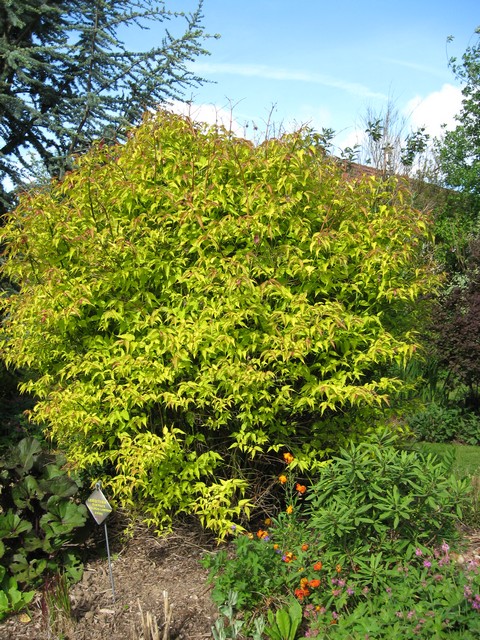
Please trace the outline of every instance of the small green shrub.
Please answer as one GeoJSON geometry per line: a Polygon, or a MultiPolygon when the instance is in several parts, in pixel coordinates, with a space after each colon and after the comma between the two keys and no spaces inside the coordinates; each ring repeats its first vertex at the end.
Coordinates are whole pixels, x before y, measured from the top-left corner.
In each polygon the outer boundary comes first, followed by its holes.
{"type": "Polygon", "coordinates": [[[317,536],[321,533],[320,545],[325,553],[334,553],[341,563],[352,567],[375,554],[381,555],[381,564],[387,565],[419,544],[431,544],[445,539],[452,540],[457,536],[456,524],[468,502],[470,487],[469,479],[458,479],[452,472],[453,459],[441,459],[426,453],[396,449],[393,436],[385,434],[344,450],[331,464],[320,470],[319,478],[311,488],[306,501],[305,515],[308,529],[317,536]]]}
{"type": "Polygon", "coordinates": [[[202,565],[210,570],[210,578],[213,584],[212,599],[219,606],[228,601],[230,592],[236,592],[235,606],[239,609],[252,610],[271,595],[281,593],[286,578],[286,567],[278,562],[278,555],[272,545],[263,540],[259,543],[253,536],[241,535],[235,539],[235,556],[233,560],[229,558],[228,552],[224,549],[203,557],[202,565]],[[276,572],[272,571],[272,567],[276,567],[276,572]]]}
{"type": "Polygon", "coordinates": [[[419,440],[430,442],[460,442],[465,444],[474,445],[480,444],[480,416],[472,412],[466,411],[460,408],[449,408],[435,403],[431,403],[422,410],[414,414],[408,418],[408,425],[412,431],[419,440]]]}
{"type": "Polygon", "coordinates": [[[295,481],[295,460],[287,454],[285,471],[278,480],[286,489],[285,508],[270,523],[253,534],[238,536],[233,543],[233,557],[223,550],[206,561],[214,587],[213,593],[216,603],[224,602],[233,588],[238,592],[237,601],[243,616],[252,621],[267,608],[281,609],[293,594],[304,607],[303,629],[310,636],[329,637],[354,638],[364,636],[354,635],[359,630],[376,638],[388,637],[388,624],[408,634],[424,633],[423,638],[435,637],[436,628],[452,632],[474,629],[480,607],[480,578],[477,566],[473,564],[464,572],[449,547],[458,539],[457,524],[469,499],[469,479],[458,480],[451,471],[451,460],[441,460],[432,455],[398,449],[392,435],[382,434],[356,446],[351,445],[321,471],[317,480],[310,485],[295,481]]]}
{"type": "Polygon", "coordinates": [[[19,609],[31,599],[33,593],[25,588],[38,586],[45,576],[62,571],[71,580],[76,580],[81,576],[82,565],[71,543],[76,530],[86,522],[86,507],[73,499],[80,486],[61,468],[64,461],[60,456],[46,455],[38,441],[33,438],[25,438],[0,461],[0,555],[2,562],[0,578],[0,616],[19,609]]]}

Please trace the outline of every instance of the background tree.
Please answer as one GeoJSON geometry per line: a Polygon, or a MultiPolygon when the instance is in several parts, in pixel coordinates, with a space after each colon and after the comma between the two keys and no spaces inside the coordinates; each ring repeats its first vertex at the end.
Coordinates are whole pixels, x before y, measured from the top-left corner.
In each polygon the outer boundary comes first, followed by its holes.
{"type": "MultiPolygon", "coordinates": [[[[476,43],[467,49],[463,55],[461,61],[452,58],[450,64],[456,76],[464,85],[462,107],[456,118],[458,124],[453,131],[447,131],[442,138],[436,141],[436,150],[438,157],[441,184],[449,190],[446,206],[437,213],[436,229],[437,243],[442,250],[441,258],[450,274],[466,272],[469,252],[468,244],[480,231],[480,47],[480,38],[476,43]]],[[[475,33],[480,35],[480,26],[475,33]]]]}
{"type": "MultiPolygon", "coordinates": [[[[467,48],[460,62],[455,58],[451,59],[450,64],[457,78],[464,86],[462,90],[463,98],[461,111],[457,118],[458,126],[452,131],[447,132],[439,145],[441,166],[444,176],[445,185],[460,190],[469,201],[473,218],[478,216],[480,203],[480,36],[474,45],[467,48]]],[[[480,33],[480,26],[475,31],[478,37],[480,33]]]]}
{"type": "Polygon", "coordinates": [[[382,172],[385,176],[392,175],[412,175],[425,170],[426,152],[428,148],[429,136],[423,127],[413,130],[409,129],[407,119],[399,113],[393,102],[389,101],[385,108],[377,112],[369,107],[361,119],[365,134],[356,147],[359,162],[372,166],[382,172]]]}
{"type": "Polygon", "coordinates": [[[155,0],[25,0],[20,2],[6,0],[0,4],[0,177],[2,184],[1,198],[5,209],[12,202],[7,190],[41,174],[61,176],[70,165],[72,154],[85,151],[95,138],[115,139],[124,126],[139,121],[144,111],[169,99],[182,97],[186,88],[198,85],[202,80],[188,69],[188,62],[206,52],[201,45],[206,37],[201,21],[202,0],[194,13],[187,15],[167,10],[163,2],[155,0]],[[173,23],[153,48],[145,52],[129,51],[121,38],[125,30],[168,22],[173,23]]]}

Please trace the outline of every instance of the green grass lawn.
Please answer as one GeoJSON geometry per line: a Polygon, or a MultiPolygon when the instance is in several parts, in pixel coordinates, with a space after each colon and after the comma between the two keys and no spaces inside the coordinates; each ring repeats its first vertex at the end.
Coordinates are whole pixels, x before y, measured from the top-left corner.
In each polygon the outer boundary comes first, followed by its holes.
{"type": "Polygon", "coordinates": [[[417,446],[420,450],[435,454],[442,457],[455,454],[453,470],[460,477],[467,476],[480,476],[480,446],[474,446],[453,444],[420,442],[417,446]]]}
{"type": "Polygon", "coordinates": [[[415,445],[419,450],[437,455],[441,457],[454,455],[453,471],[459,478],[467,476],[471,478],[472,486],[471,501],[471,505],[470,509],[466,510],[463,515],[463,524],[476,529],[480,529],[480,446],[476,446],[453,444],[421,442],[415,445]]]}

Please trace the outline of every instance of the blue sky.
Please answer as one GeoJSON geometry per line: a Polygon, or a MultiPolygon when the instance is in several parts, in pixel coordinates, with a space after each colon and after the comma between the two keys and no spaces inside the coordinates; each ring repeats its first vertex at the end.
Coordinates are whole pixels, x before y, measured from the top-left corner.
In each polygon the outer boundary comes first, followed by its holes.
{"type": "MultiPolygon", "coordinates": [[[[390,100],[409,121],[412,127],[425,125],[432,134],[438,133],[441,122],[452,124],[453,114],[458,111],[461,99],[459,86],[447,64],[448,56],[460,56],[468,45],[476,41],[475,28],[480,25],[480,3],[476,0],[404,0],[400,2],[385,0],[344,1],[308,0],[204,0],[204,24],[208,33],[220,33],[221,39],[208,41],[211,56],[198,58],[192,66],[198,74],[213,82],[188,93],[194,105],[191,110],[200,118],[219,118],[233,106],[233,117],[239,131],[253,121],[262,131],[269,118],[277,126],[281,123],[288,128],[307,123],[315,128],[328,127],[338,131],[336,141],[341,146],[352,143],[367,109],[380,112],[390,100]],[[454,41],[447,45],[448,35],[454,36],[454,41]]],[[[196,5],[195,0],[166,0],[167,8],[189,11],[196,5]]]]}

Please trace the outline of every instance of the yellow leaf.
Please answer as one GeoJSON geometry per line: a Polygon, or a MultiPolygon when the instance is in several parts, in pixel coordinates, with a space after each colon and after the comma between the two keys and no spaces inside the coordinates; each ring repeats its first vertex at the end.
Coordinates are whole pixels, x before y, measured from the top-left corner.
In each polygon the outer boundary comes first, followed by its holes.
{"type": "Polygon", "coordinates": [[[31,622],[31,618],[29,614],[25,612],[19,614],[18,619],[21,623],[27,624],[31,622]]]}

